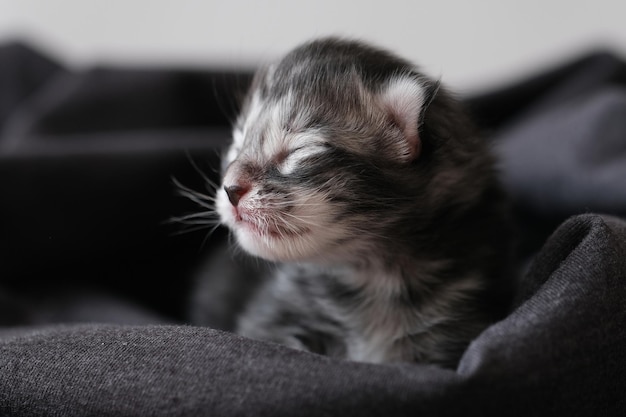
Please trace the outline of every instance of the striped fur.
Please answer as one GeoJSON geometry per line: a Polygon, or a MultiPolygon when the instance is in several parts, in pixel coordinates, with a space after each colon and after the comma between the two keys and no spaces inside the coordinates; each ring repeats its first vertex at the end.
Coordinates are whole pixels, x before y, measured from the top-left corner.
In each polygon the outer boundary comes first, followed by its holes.
{"type": "Polygon", "coordinates": [[[509,234],[505,199],[496,179],[493,160],[485,142],[479,138],[459,104],[435,81],[417,71],[413,65],[389,53],[358,42],[335,39],[323,39],[303,45],[257,74],[234,129],[233,144],[227,153],[223,184],[216,197],[216,209],[223,223],[231,229],[243,250],[274,263],[273,276],[254,298],[239,321],[238,330],[241,334],[319,353],[365,362],[420,362],[454,366],[468,343],[495,318],[508,259],[509,234]]]}

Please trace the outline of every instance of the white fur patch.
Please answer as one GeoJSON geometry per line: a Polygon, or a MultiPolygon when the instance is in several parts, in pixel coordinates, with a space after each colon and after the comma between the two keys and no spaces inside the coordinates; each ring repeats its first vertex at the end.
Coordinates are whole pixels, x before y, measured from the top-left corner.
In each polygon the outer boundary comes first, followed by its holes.
{"type": "Polygon", "coordinates": [[[283,175],[290,175],[298,168],[303,160],[321,154],[327,150],[323,143],[313,143],[311,144],[297,147],[289,152],[286,158],[280,163],[279,170],[283,175]]]}
{"type": "Polygon", "coordinates": [[[227,152],[225,156],[225,160],[229,163],[235,160],[241,150],[243,146],[244,139],[242,131],[238,129],[233,130],[233,139],[232,143],[227,152]]]}
{"type": "Polygon", "coordinates": [[[242,132],[244,139],[248,131],[250,126],[256,124],[263,110],[263,102],[258,91],[255,91],[252,96],[249,106],[242,132]]]}

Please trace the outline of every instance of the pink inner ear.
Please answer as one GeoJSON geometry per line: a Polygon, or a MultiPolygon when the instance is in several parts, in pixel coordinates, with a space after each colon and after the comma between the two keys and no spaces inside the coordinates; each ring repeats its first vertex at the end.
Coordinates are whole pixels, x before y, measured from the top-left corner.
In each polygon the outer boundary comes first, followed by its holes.
{"type": "Polygon", "coordinates": [[[404,118],[397,116],[392,109],[389,109],[391,122],[392,123],[399,128],[403,135],[403,139],[405,140],[406,150],[405,155],[409,160],[413,160],[417,158],[421,151],[421,142],[418,128],[419,124],[419,120],[415,119],[414,123],[404,118]]]}
{"type": "Polygon", "coordinates": [[[405,151],[403,156],[409,160],[413,160],[419,156],[421,149],[421,142],[418,131],[420,121],[419,119],[425,99],[424,87],[415,79],[411,77],[406,76],[397,78],[391,81],[382,93],[382,99],[384,106],[387,110],[392,121],[402,131],[404,143],[402,147],[405,151]]]}

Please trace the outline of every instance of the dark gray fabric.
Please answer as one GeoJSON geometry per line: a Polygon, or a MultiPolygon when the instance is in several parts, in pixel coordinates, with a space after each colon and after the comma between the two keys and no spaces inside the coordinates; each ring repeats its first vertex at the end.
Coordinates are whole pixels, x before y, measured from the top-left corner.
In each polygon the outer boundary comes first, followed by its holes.
{"type": "Polygon", "coordinates": [[[587,215],[566,222],[549,241],[525,280],[524,301],[504,320],[492,326],[470,345],[456,372],[418,365],[370,365],[344,362],[240,338],[234,335],[200,327],[83,325],[12,329],[0,335],[0,411],[5,415],[58,415],[70,416],[111,415],[241,415],[277,416],[310,415],[374,416],[383,415],[618,415],[626,406],[624,394],[626,297],[623,275],[626,270],[626,225],[617,219],[587,215]]]}
{"type": "Polygon", "coordinates": [[[206,283],[194,273],[208,255],[221,251],[225,233],[173,235],[177,229],[164,220],[195,209],[192,204],[175,196],[171,176],[198,190],[204,185],[192,162],[215,179],[216,151],[227,139],[228,121],[235,108],[233,95],[249,83],[249,74],[163,70],[96,69],[82,72],[68,71],[22,46],[10,45],[0,49],[0,86],[12,86],[0,92],[0,407],[1,416],[214,416],[247,415],[271,416],[534,415],[622,415],[626,414],[626,223],[619,218],[626,214],[626,92],[626,70],[622,62],[608,54],[595,54],[502,90],[467,99],[468,105],[499,151],[503,181],[512,195],[519,228],[521,260],[532,259],[520,282],[509,315],[488,328],[468,347],[456,371],[412,364],[375,365],[344,362],[251,340],[201,326],[189,309],[206,283]],[[580,214],[597,211],[614,215],[580,214]]]}

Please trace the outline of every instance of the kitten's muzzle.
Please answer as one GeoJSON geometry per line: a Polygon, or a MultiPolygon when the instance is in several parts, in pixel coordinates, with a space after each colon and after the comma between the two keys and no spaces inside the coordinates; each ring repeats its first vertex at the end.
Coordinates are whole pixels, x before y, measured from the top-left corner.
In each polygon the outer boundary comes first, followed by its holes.
{"type": "Polygon", "coordinates": [[[244,186],[236,185],[230,186],[224,186],[225,191],[231,204],[236,208],[241,198],[248,192],[249,188],[244,186]]]}

